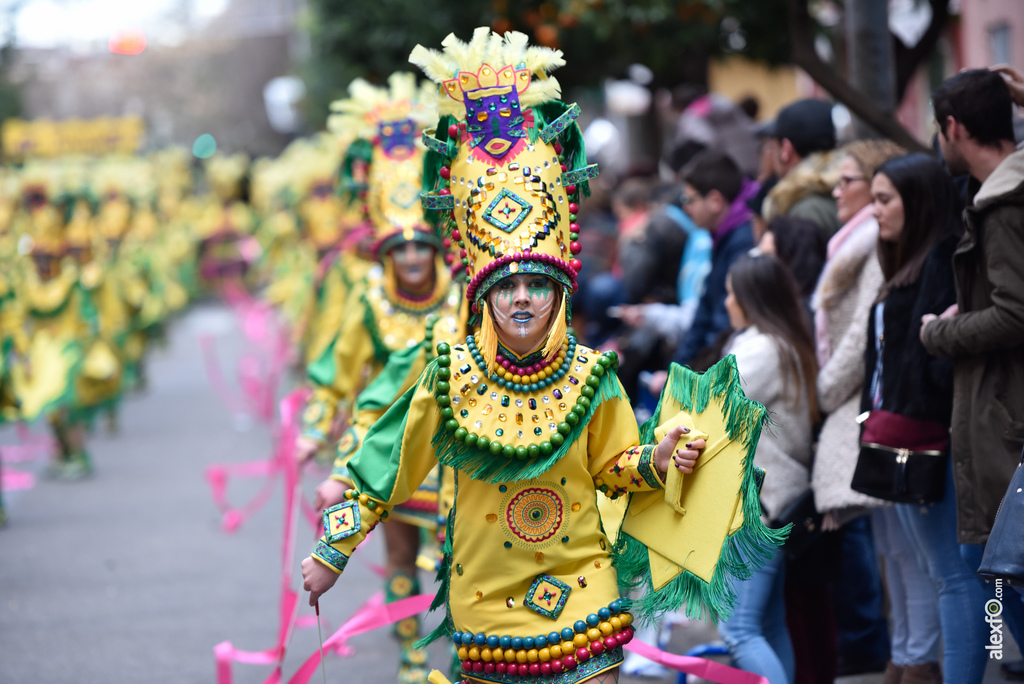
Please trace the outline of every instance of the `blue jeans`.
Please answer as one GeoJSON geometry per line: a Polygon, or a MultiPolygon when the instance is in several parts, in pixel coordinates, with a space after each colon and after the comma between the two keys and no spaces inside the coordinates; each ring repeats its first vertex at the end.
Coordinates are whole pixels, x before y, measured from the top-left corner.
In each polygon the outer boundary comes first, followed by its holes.
{"type": "Polygon", "coordinates": [[[767,563],[748,580],[736,584],[737,602],[733,616],[719,625],[719,633],[727,646],[736,666],[744,670],[762,675],[772,684],[791,684],[794,678],[795,666],[792,643],[786,626],[784,602],[785,554],[779,549],[773,559],[767,563]]]}
{"type": "Polygon", "coordinates": [[[892,634],[891,661],[898,666],[919,665],[938,660],[940,625],[936,587],[918,561],[918,557],[894,507],[873,509],[871,521],[878,553],[885,559],[885,570],[891,605],[892,634]]]}
{"type": "Polygon", "coordinates": [[[984,605],[987,598],[984,584],[962,558],[957,540],[956,504],[951,471],[947,478],[945,495],[942,501],[928,506],[901,504],[896,506],[898,516],[920,558],[922,564],[938,590],[938,604],[943,640],[943,670],[945,682],[960,684],[979,684],[983,678],[988,657],[985,646],[988,642],[989,628],[985,621],[984,605]]]}
{"type": "Polygon", "coordinates": [[[884,663],[890,656],[890,641],[887,620],[884,614],[882,582],[869,516],[866,514],[845,524],[842,529],[842,570],[839,579],[830,586],[837,619],[839,657],[848,662],[884,663]]]}

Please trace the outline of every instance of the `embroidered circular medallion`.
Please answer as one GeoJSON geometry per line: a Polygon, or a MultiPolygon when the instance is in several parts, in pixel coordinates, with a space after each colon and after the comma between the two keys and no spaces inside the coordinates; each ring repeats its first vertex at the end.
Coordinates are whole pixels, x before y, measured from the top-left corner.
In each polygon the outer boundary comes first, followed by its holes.
{"type": "Polygon", "coordinates": [[[517,539],[533,544],[542,543],[555,536],[564,525],[565,521],[563,495],[551,488],[529,487],[513,495],[506,505],[504,520],[509,530],[517,539]]]}

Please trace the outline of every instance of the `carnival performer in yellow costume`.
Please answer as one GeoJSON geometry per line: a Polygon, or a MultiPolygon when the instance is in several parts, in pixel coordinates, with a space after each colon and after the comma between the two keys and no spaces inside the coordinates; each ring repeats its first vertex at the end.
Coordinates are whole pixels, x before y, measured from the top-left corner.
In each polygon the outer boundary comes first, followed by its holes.
{"type": "Polygon", "coordinates": [[[84,431],[76,408],[78,383],[83,357],[83,345],[92,335],[94,316],[90,300],[80,287],[77,269],[73,262],[65,260],[66,244],[62,216],[49,201],[46,187],[34,186],[26,188],[27,233],[32,267],[25,269],[21,286],[23,302],[23,326],[26,347],[19,350],[18,361],[11,370],[12,386],[19,405],[20,417],[29,423],[44,415],[48,416],[58,444],[50,470],[53,476],[64,479],[78,479],[91,474],[92,466],[84,447],[84,431]]]}
{"type": "MultiPolygon", "coordinates": [[[[465,332],[465,313],[461,287],[451,278],[442,239],[425,217],[420,199],[424,150],[419,140],[423,120],[432,116],[422,103],[413,74],[393,74],[387,88],[377,88],[358,80],[350,88],[351,97],[335,105],[337,116],[351,119],[346,127],[373,141],[367,173],[366,210],[375,238],[373,250],[381,264],[349,292],[340,326],[326,350],[308,368],[315,390],[304,414],[304,430],[299,442],[299,458],[306,459],[323,446],[334,443],[330,436],[341,415],[348,415],[358,394],[389,363],[392,370],[374,392],[376,403],[390,404],[398,394],[394,388],[413,382],[427,362],[422,347],[433,348],[433,339],[450,339],[465,332]]],[[[438,485],[436,470],[431,483],[396,514],[396,524],[385,534],[388,548],[386,591],[389,602],[417,593],[416,562],[421,527],[436,534],[438,485]]],[[[399,683],[426,682],[426,654],[411,647],[418,637],[418,619],[402,622],[395,631],[403,648],[398,679],[399,683]]],[[[340,447],[340,468],[358,441],[359,425],[347,431],[340,447]]]]}
{"type": "Polygon", "coordinates": [[[259,244],[251,237],[254,222],[251,210],[243,200],[243,186],[249,167],[249,158],[242,153],[231,156],[216,155],[207,160],[206,173],[211,191],[196,227],[196,236],[199,240],[198,253],[200,276],[205,286],[216,289],[230,282],[240,286],[244,278],[259,255],[259,244]]]}
{"type": "Polygon", "coordinates": [[[91,423],[97,413],[106,412],[112,430],[116,423],[116,407],[121,397],[124,366],[123,347],[130,323],[130,311],[110,262],[105,256],[105,247],[95,230],[90,200],[83,196],[72,194],[63,198],[69,208],[70,217],[66,226],[66,238],[69,255],[77,267],[79,278],[79,287],[91,313],[89,337],[83,341],[83,362],[78,376],[74,413],[77,422],[91,423]]]}
{"type": "Polygon", "coordinates": [[[702,378],[675,366],[655,419],[641,432],[615,373],[616,357],[582,347],[567,331],[569,294],[575,289],[578,270],[575,213],[595,169],[586,165],[574,107],[558,103],[559,85],[547,72],[563,64],[560,52],[528,46],[523,34],[496,35],[481,27],[468,45],[449,35],[443,54],[417,47],[410,59],[441,85],[441,122],[435,134],[423,136],[439,162],[436,181],[428,160],[426,207],[452,212],[451,235],[462,246],[469,279],[467,294],[481,327],[460,346],[443,343],[419,380],[370,430],[348,466],[353,486],[343,503],[324,511],[324,536],[302,568],[311,605],[333,585],[364,536],[410,495],[438,461],[457,470],[455,504],[450,513],[436,607],[445,606],[445,620],[427,640],[449,635],[459,649],[463,677],[474,682],[574,683],[616,681],[623,646],[632,636],[632,609],[642,616],[686,604],[692,613],[728,611],[731,578],[746,576],[782,538],[759,521],[753,451],[765,411],[739,392],[734,363],[725,362],[702,378]],[[630,499],[621,531],[603,528],[597,493],[630,499]],[[632,585],[650,590],[634,603],[618,597],[632,585]],[[665,538],[670,548],[651,548],[651,530],[665,538]]]}

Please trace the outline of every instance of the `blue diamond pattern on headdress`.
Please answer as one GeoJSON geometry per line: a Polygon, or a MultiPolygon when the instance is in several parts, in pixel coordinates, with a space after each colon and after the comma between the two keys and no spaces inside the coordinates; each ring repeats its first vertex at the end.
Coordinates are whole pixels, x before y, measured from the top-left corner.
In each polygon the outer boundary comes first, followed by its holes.
{"type": "Polygon", "coordinates": [[[393,190],[390,198],[392,202],[403,209],[408,209],[420,200],[420,191],[421,189],[410,183],[399,183],[393,190]]]}
{"type": "Polygon", "coordinates": [[[528,202],[507,189],[503,188],[499,194],[492,200],[483,214],[483,218],[489,223],[507,233],[512,233],[526,218],[532,210],[532,205],[528,202]]]}

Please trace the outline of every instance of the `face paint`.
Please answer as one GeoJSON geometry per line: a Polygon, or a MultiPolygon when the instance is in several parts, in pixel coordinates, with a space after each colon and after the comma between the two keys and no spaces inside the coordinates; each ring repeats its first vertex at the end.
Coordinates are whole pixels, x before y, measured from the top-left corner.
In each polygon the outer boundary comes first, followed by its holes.
{"type": "MultiPolygon", "coordinates": [[[[526,136],[518,95],[514,87],[509,87],[505,93],[483,95],[475,98],[470,96],[481,91],[466,92],[463,97],[466,110],[467,131],[472,139],[471,146],[479,147],[495,158],[500,159],[510,150],[517,140],[526,136]]],[[[492,88],[480,90],[496,90],[492,88]]]]}
{"type": "Polygon", "coordinates": [[[379,131],[381,148],[387,156],[401,158],[406,156],[412,151],[415,140],[416,128],[412,120],[407,119],[393,122],[384,122],[379,125],[379,131]]]}
{"type": "Polygon", "coordinates": [[[543,342],[548,330],[551,315],[557,300],[555,293],[555,283],[549,277],[532,274],[516,274],[507,277],[498,282],[487,296],[490,310],[500,337],[507,342],[514,338],[519,338],[522,342],[519,349],[510,349],[518,353],[524,349],[523,353],[528,353],[543,342]]]}
{"type": "Polygon", "coordinates": [[[396,276],[401,287],[408,291],[415,292],[431,284],[434,278],[434,250],[431,246],[418,242],[406,242],[390,250],[389,255],[393,262],[396,276]]]}

